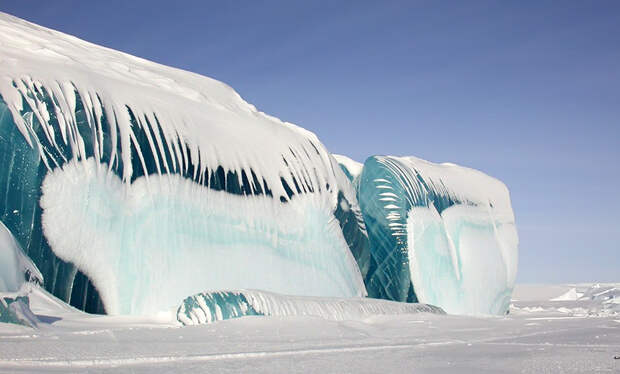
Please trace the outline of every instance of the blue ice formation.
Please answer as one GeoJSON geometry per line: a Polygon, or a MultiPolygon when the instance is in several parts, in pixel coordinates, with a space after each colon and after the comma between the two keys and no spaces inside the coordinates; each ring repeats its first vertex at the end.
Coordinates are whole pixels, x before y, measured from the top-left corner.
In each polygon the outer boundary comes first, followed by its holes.
{"type": "Polygon", "coordinates": [[[195,325],[248,316],[276,316],[280,317],[299,316],[311,316],[334,320],[357,320],[378,315],[390,315],[423,313],[446,314],[441,308],[432,305],[403,303],[367,298],[332,298],[282,295],[269,292],[250,290],[236,290],[230,291],[203,292],[186,298],[177,309],[177,320],[184,325],[195,325]]]}
{"type": "MultiPolygon", "coordinates": [[[[45,279],[44,287],[57,297],[84,311],[130,314],[152,313],[175,306],[182,298],[207,290],[258,289],[290,295],[333,297],[359,297],[367,295],[397,301],[419,301],[440,306],[450,313],[505,313],[516,273],[517,238],[508,192],[501,182],[469,169],[448,165],[435,165],[411,158],[371,157],[363,166],[341,155],[337,161],[311,132],[260,112],[222,82],[100,47],[1,13],[0,15],[0,222],[42,273],[31,277],[45,279]]],[[[0,269],[4,285],[14,288],[24,267],[14,260],[0,269]]]]}
{"type": "Polygon", "coordinates": [[[435,164],[411,157],[372,156],[366,160],[358,182],[358,197],[368,232],[372,259],[366,282],[369,296],[400,301],[428,303],[442,307],[447,313],[462,314],[504,314],[508,309],[516,274],[518,240],[508,190],[501,182],[478,171],[451,164],[435,164]]]}
{"type": "Polygon", "coordinates": [[[218,81],[106,49],[0,13],[0,220],[12,233],[44,275],[47,291],[85,311],[130,314],[151,313],[177,305],[182,298],[206,289],[231,288],[257,288],[291,294],[323,296],[365,296],[363,273],[369,258],[367,235],[354,191],[340,167],[313,133],[265,114],[243,100],[233,89],[218,81]]]}

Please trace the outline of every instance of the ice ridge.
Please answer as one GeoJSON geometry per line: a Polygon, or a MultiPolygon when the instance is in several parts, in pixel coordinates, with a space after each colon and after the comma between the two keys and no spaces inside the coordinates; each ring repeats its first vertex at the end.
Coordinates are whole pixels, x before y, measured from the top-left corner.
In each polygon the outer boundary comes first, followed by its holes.
{"type": "Polygon", "coordinates": [[[291,296],[253,290],[232,290],[230,291],[217,291],[200,293],[186,298],[177,310],[177,320],[184,325],[192,325],[210,323],[218,321],[246,316],[276,316],[280,317],[299,316],[313,316],[333,320],[359,320],[373,316],[422,313],[446,314],[441,308],[430,305],[406,303],[401,303],[384,300],[365,298],[335,298],[291,296]]]}

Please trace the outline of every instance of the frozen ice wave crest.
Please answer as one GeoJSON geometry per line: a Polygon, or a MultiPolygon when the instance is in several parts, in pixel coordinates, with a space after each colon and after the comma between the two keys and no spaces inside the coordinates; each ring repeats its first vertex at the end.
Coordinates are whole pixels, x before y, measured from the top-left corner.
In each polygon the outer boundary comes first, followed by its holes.
{"type": "Polygon", "coordinates": [[[384,300],[364,298],[336,298],[292,296],[253,290],[233,290],[229,291],[217,291],[201,293],[186,298],[177,310],[177,320],[185,325],[192,325],[210,323],[218,321],[246,316],[277,316],[281,317],[294,316],[313,316],[333,320],[357,320],[378,315],[412,314],[419,313],[446,314],[441,308],[430,305],[421,304],[403,303],[384,300]]]}
{"type": "MultiPolygon", "coordinates": [[[[320,280],[312,284],[308,270],[299,273],[308,278],[294,284],[288,280],[275,287],[277,275],[263,273],[260,286],[278,291],[336,295],[365,294],[357,266],[349,266],[352,248],[356,258],[368,258],[367,237],[354,191],[340,167],[313,133],[257,111],[228,86],[213,79],[158,64],[92,44],[0,13],[0,157],[7,168],[0,171],[0,194],[9,203],[0,207],[0,214],[48,279],[47,288],[60,298],[82,309],[102,311],[97,291],[103,293],[110,312],[132,313],[149,310],[166,301],[149,301],[146,295],[133,299],[110,277],[100,275],[111,269],[97,266],[88,259],[104,256],[95,250],[117,245],[105,260],[116,269],[137,271],[151,260],[140,239],[147,243],[164,231],[187,247],[179,249],[177,244],[159,240],[157,244],[167,243],[169,252],[191,250],[202,254],[213,249],[212,258],[226,256],[219,241],[211,243],[195,229],[209,227],[235,233],[225,245],[236,247],[237,257],[253,235],[262,235],[252,253],[263,249],[262,266],[273,256],[285,254],[280,260],[293,263],[287,271],[301,267],[312,268],[320,280]],[[172,196],[176,187],[187,193],[164,206],[172,211],[158,210],[160,222],[138,223],[136,214],[114,204],[130,204],[146,213],[156,209],[163,196],[172,196]],[[192,212],[204,206],[180,200],[191,195],[209,194],[208,201],[236,206],[226,211],[224,204],[213,210],[220,216],[197,216],[192,212]],[[83,201],[90,201],[88,213],[74,200],[64,212],[54,199],[72,200],[53,180],[64,180],[83,201]],[[292,255],[288,252],[303,245],[303,249],[316,251],[319,260],[308,259],[309,253],[292,255]],[[254,212],[235,223],[225,217],[235,217],[247,210],[254,212]],[[311,224],[308,236],[298,235],[300,225],[311,224]],[[65,221],[80,222],[78,231],[66,225],[65,221]],[[71,228],[66,238],[61,235],[62,228],[71,228]],[[329,256],[339,257],[323,268],[329,256]],[[123,255],[136,249],[130,260],[123,255]],[[82,244],[82,252],[75,250],[76,243],[82,244]],[[243,241],[232,245],[233,237],[243,241]],[[338,273],[326,275],[335,267],[338,273]],[[185,223],[172,222],[171,216],[185,223]],[[276,220],[260,223],[261,218],[276,220]],[[40,189],[45,178],[47,188],[40,189]],[[326,280],[333,282],[327,290],[326,280]]],[[[232,282],[225,287],[248,287],[244,280],[258,276],[253,269],[235,268],[226,279],[232,282]]],[[[173,301],[211,286],[206,284],[194,289],[180,287],[173,301]]],[[[165,291],[167,301],[173,300],[165,291]]]]}
{"type": "Polygon", "coordinates": [[[412,157],[373,156],[366,160],[358,183],[358,196],[369,235],[372,258],[371,270],[365,281],[370,296],[402,301],[418,301],[440,306],[449,313],[462,314],[502,314],[507,311],[516,276],[518,241],[508,190],[501,182],[478,171],[451,164],[435,164],[412,157]]]}

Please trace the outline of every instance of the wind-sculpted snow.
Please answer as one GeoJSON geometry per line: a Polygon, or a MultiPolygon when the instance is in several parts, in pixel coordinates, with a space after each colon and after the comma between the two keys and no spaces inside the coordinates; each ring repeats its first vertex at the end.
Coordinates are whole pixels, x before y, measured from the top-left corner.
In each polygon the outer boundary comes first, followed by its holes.
{"type": "Polygon", "coordinates": [[[369,253],[366,233],[355,192],[335,160],[312,133],[258,111],[227,85],[206,77],[164,66],[102,47],[0,13],[0,183],[0,217],[46,277],[45,287],[63,300],[88,311],[102,311],[100,292],[108,312],[143,313],[209,287],[262,287],[288,293],[349,296],[366,294],[359,272],[349,251],[367,268],[369,253]],[[157,275],[168,274],[169,283],[149,286],[163,296],[158,302],[148,299],[154,295],[138,294],[157,275]]]}
{"type": "Polygon", "coordinates": [[[468,314],[502,314],[507,311],[516,274],[518,240],[508,192],[502,183],[477,171],[451,164],[435,164],[411,157],[373,156],[366,161],[358,184],[358,196],[370,239],[372,262],[365,282],[370,296],[400,301],[421,302],[440,306],[449,313],[468,314]]]}
{"type": "Polygon", "coordinates": [[[420,313],[445,314],[442,309],[432,305],[403,303],[367,298],[351,298],[343,299],[335,298],[291,296],[252,290],[240,290],[236,291],[219,291],[200,293],[186,298],[177,310],[177,320],[185,325],[192,325],[210,323],[218,321],[246,316],[313,316],[333,320],[358,320],[372,316],[381,315],[411,314],[420,313]]]}

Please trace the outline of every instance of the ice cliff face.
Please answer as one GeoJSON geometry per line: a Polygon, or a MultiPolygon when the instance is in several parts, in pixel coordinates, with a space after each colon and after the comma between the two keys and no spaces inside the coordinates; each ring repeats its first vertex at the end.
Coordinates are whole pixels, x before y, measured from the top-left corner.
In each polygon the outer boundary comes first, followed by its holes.
{"type": "Polygon", "coordinates": [[[225,84],[209,78],[154,63],[105,48],[0,13],[0,180],[0,220],[12,231],[45,276],[47,288],[62,299],[86,310],[116,313],[147,313],[176,304],[187,295],[218,287],[244,288],[255,287],[286,293],[325,296],[363,296],[366,292],[353,254],[368,257],[366,233],[353,189],[335,160],[311,132],[259,112],[225,84]]]}
{"type": "Polygon", "coordinates": [[[451,164],[435,164],[412,157],[373,156],[366,160],[358,182],[358,196],[369,234],[372,260],[366,281],[369,296],[401,301],[418,301],[439,306],[449,313],[462,314],[504,314],[508,308],[517,270],[518,240],[508,190],[501,182],[478,171],[451,164]]]}

